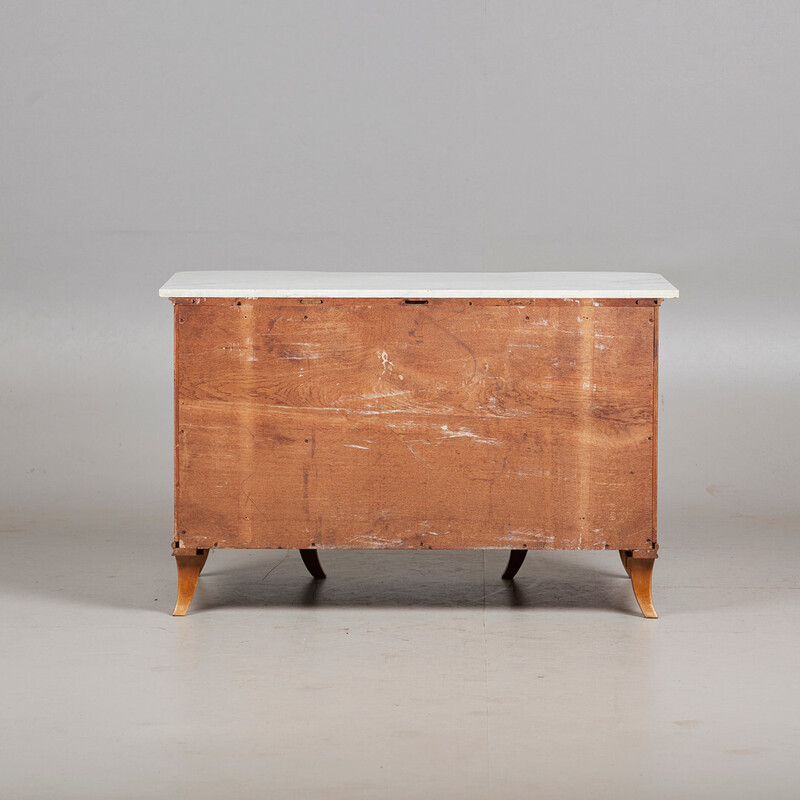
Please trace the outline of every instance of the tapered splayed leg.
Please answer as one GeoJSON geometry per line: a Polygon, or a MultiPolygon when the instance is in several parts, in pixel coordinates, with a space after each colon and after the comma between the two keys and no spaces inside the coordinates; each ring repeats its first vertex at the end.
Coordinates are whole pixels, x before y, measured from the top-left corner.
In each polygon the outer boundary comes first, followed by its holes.
{"type": "Polygon", "coordinates": [[[633,589],[636,599],[643,614],[647,618],[657,618],[658,616],[654,608],[652,598],[652,576],[655,559],[649,558],[639,558],[629,557],[627,563],[630,573],[633,589]]]}
{"type": "Polygon", "coordinates": [[[627,550],[619,550],[619,554],[624,568],[628,576],[630,577],[631,571],[630,573],[629,560],[631,557],[631,552],[627,550]]]}
{"type": "Polygon", "coordinates": [[[502,575],[502,579],[507,580],[513,579],[522,565],[528,552],[527,550],[511,550],[509,560],[506,569],[502,575]]]}
{"type": "Polygon", "coordinates": [[[186,614],[196,589],[199,576],[208,557],[209,549],[195,551],[194,555],[176,555],[175,559],[178,571],[178,595],[173,615],[182,616],[186,614]]]}
{"type": "Polygon", "coordinates": [[[326,578],[326,574],[323,569],[320,562],[318,552],[316,549],[301,549],[300,552],[301,557],[304,564],[314,579],[322,579],[326,578]]]}

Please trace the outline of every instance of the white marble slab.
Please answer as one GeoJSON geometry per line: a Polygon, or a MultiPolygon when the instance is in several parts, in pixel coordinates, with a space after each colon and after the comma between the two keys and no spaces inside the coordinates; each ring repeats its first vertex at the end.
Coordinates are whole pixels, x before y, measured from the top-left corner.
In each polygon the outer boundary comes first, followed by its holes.
{"type": "Polygon", "coordinates": [[[175,298],[195,297],[286,298],[308,297],[353,298],[677,298],[678,290],[659,274],[624,272],[517,272],[496,273],[482,272],[336,272],[310,271],[193,271],[176,273],[160,289],[159,296],[175,298]]]}

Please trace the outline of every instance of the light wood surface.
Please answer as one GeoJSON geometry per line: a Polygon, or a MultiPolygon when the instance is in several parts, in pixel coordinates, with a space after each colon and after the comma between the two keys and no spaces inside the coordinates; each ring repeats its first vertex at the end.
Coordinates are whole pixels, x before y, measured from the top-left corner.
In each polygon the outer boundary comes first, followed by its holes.
{"type": "Polygon", "coordinates": [[[199,550],[193,555],[180,554],[175,556],[176,565],[178,570],[178,595],[173,614],[175,616],[185,616],[195,592],[199,576],[207,560],[209,552],[208,550],[199,550]]]}
{"type": "Polygon", "coordinates": [[[626,565],[629,570],[634,593],[639,606],[645,618],[658,618],[653,604],[652,593],[652,576],[655,560],[651,558],[642,558],[630,557],[626,565]]]}

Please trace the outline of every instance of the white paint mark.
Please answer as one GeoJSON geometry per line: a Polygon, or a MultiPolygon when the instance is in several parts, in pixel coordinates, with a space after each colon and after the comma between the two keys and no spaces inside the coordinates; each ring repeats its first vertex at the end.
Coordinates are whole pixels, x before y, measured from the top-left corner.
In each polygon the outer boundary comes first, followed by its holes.
{"type": "Polygon", "coordinates": [[[413,390],[396,390],[398,391],[375,392],[375,393],[351,396],[355,398],[372,399],[380,399],[397,396],[408,394],[413,392],[413,390]]]}
{"type": "Polygon", "coordinates": [[[542,529],[535,528],[530,530],[522,529],[513,529],[509,528],[505,537],[506,541],[517,541],[521,543],[533,539],[541,542],[554,543],[556,538],[555,534],[549,533],[542,529]]]}
{"type": "Polygon", "coordinates": [[[379,376],[379,380],[381,379],[388,369],[391,373],[393,369],[393,362],[389,358],[387,353],[385,350],[380,353],[379,358],[381,359],[382,367],[383,367],[381,375],[379,376]]]}
{"type": "MultiPolygon", "coordinates": [[[[389,414],[408,413],[408,409],[402,408],[398,409],[367,410],[353,409],[331,409],[329,410],[343,411],[347,413],[365,415],[382,415],[389,414]]],[[[305,411],[309,408],[304,406],[305,411]]],[[[326,411],[330,409],[322,409],[326,411]]]]}
{"type": "Polygon", "coordinates": [[[515,348],[513,347],[522,348],[537,348],[541,347],[541,344],[509,344],[509,348],[515,348]]]}
{"type": "Polygon", "coordinates": [[[483,437],[463,427],[461,427],[455,430],[450,430],[447,425],[442,425],[441,428],[443,435],[447,438],[468,438],[474,441],[482,443],[498,445],[502,443],[496,439],[487,437],[483,437]]]}
{"type": "Polygon", "coordinates": [[[530,416],[532,412],[527,409],[517,410],[504,408],[499,406],[495,397],[490,397],[486,405],[480,407],[489,411],[492,417],[501,418],[510,418],[530,416]]]}
{"type": "MultiPolygon", "coordinates": [[[[412,420],[396,423],[386,422],[385,425],[401,430],[405,430],[422,427],[428,427],[427,423],[431,417],[439,417],[446,418],[454,413],[455,409],[450,406],[439,406],[435,412],[427,407],[420,407],[374,410],[335,406],[302,406],[305,411],[329,412],[335,414],[374,416],[382,415],[407,414],[419,415],[424,421],[418,422],[412,420]]],[[[494,414],[480,415],[480,419],[489,420],[511,416],[531,416],[533,412],[524,411],[518,413],[505,410],[494,414]]],[[[261,408],[284,411],[294,414],[297,410],[297,406],[280,404],[263,404],[261,408]]],[[[542,383],[543,388],[547,388],[548,384],[542,383]]]]}
{"type": "Polygon", "coordinates": [[[365,450],[369,450],[370,448],[363,446],[352,444],[346,444],[343,446],[352,448],[365,450]]]}
{"type": "Polygon", "coordinates": [[[387,539],[387,538],[371,534],[365,534],[355,537],[354,541],[361,543],[380,546],[393,546],[402,544],[402,540],[398,539],[387,539]]]}

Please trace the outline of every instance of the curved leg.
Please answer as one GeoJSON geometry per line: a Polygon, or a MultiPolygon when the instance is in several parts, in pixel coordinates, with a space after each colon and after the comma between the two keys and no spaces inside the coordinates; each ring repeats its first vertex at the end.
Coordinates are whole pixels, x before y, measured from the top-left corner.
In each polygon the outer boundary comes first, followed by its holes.
{"type": "Polygon", "coordinates": [[[657,614],[654,608],[652,598],[652,575],[655,559],[649,558],[638,558],[630,557],[627,561],[627,565],[630,569],[630,573],[635,596],[643,615],[647,618],[657,618],[657,614]]]}
{"type": "Polygon", "coordinates": [[[319,558],[317,549],[301,549],[300,554],[304,564],[314,579],[323,579],[327,577],[322,567],[319,558]]]}
{"type": "Polygon", "coordinates": [[[507,580],[513,579],[519,570],[523,563],[527,554],[528,550],[511,550],[507,567],[502,575],[502,579],[507,580]]]}
{"type": "Polygon", "coordinates": [[[194,594],[199,576],[208,557],[209,549],[195,551],[195,555],[176,555],[175,559],[178,571],[178,595],[173,615],[182,616],[186,614],[194,594]]]}
{"type": "Polygon", "coordinates": [[[624,568],[628,576],[630,577],[631,573],[629,565],[629,560],[631,557],[631,553],[627,550],[619,550],[619,554],[624,568]]]}

